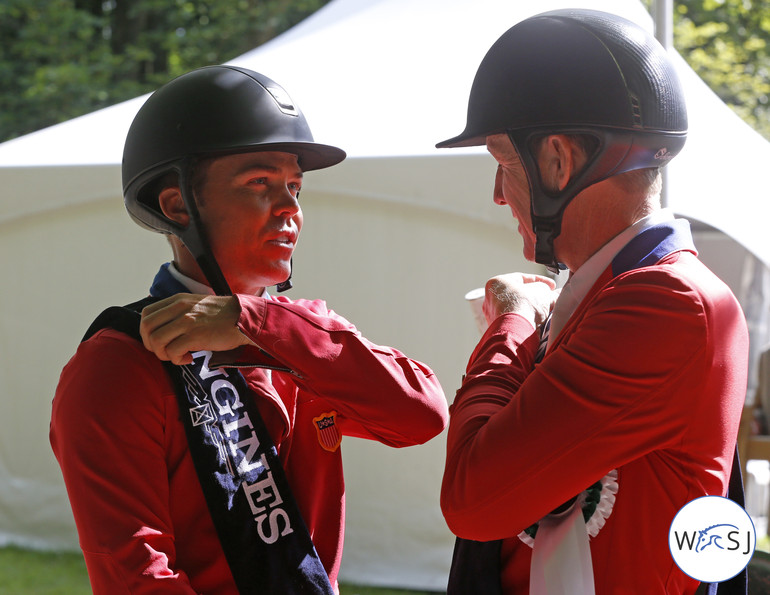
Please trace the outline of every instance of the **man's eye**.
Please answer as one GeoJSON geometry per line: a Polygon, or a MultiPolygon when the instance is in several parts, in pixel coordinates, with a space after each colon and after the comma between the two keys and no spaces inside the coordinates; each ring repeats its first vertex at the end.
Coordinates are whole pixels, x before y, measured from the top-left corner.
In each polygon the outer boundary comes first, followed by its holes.
{"type": "Polygon", "coordinates": [[[289,183],[288,185],[291,190],[296,192],[298,193],[301,189],[301,184],[297,183],[289,183]]]}

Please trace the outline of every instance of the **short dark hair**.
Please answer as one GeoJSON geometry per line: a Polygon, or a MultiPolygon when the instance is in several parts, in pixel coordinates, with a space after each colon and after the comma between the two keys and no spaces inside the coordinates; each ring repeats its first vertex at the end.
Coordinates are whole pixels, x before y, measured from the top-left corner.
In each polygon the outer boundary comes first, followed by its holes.
{"type": "MultiPolygon", "coordinates": [[[[146,204],[155,203],[156,209],[159,212],[159,194],[168,187],[180,187],[179,173],[175,170],[170,170],[160,175],[148,183],[142,191],[142,201],[146,204]]],[[[196,159],[192,165],[192,182],[191,184],[194,196],[199,206],[203,201],[203,195],[202,190],[207,180],[208,166],[217,157],[212,155],[207,155],[196,159]]]]}

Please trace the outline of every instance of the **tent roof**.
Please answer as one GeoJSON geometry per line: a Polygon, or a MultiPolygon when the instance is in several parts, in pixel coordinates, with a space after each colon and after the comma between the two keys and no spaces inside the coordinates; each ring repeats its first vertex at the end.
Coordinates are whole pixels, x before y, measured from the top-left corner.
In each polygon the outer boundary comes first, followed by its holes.
{"type": "MultiPolygon", "coordinates": [[[[229,62],[262,72],[286,88],[309,119],[316,141],[340,145],[351,157],[435,154],[434,143],[460,132],[464,125],[468,94],[477,67],[492,42],[509,27],[523,18],[549,9],[570,6],[570,1],[544,0],[529,8],[501,0],[367,0],[334,0],[283,35],[229,62]]],[[[146,99],[147,95],[0,144],[0,165],[60,165],[119,164],[126,132],[137,110],[146,99]]],[[[585,0],[580,4],[621,14],[651,28],[651,19],[638,0],[585,0]]]]}
{"type": "MultiPolygon", "coordinates": [[[[335,0],[283,35],[231,61],[266,74],[286,87],[305,113],[318,141],[337,145],[348,151],[349,159],[406,156],[433,156],[484,152],[481,148],[437,150],[434,143],[459,133],[464,126],[468,94],[478,64],[494,40],[514,23],[537,12],[573,6],[575,1],[545,0],[529,6],[503,0],[374,0],[335,0]]],[[[678,56],[674,56],[688,99],[690,134],[686,147],[668,168],[669,205],[680,214],[716,227],[740,241],[770,266],[770,244],[762,240],[769,208],[761,175],[770,158],[770,145],[723,104],[678,56]]],[[[6,167],[119,165],[126,132],[133,117],[146,95],[1,144],[0,171],[6,167]]],[[[652,30],[652,20],[639,0],[580,0],[581,6],[620,14],[652,30]]]]}

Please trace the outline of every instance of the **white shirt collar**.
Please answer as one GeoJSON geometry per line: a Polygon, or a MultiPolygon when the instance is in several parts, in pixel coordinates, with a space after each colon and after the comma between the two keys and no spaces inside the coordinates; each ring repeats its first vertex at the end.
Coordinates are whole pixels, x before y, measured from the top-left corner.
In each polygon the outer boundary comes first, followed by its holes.
{"type": "Polygon", "coordinates": [[[548,343],[549,348],[572,314],[602,273],[611,263],[614,258],[627,243],[637,235],[648,228],[661,223],[675,220],[673,214],[669,209],[660,209],[634,223],[614,237],[595,253],[576,271],[572,273],[568,281],[562,289],[553,311],[548,343]]]}
{"type": "Polygon", "coordinates": [[[172,277],[187,288],[192,294],[214,295],[214,291],[210,287],[191,278],[181,273],[176,267],[174,262],[169,263],[168,271],[172,277]]]}
{"type": "MultiPolygon", "coordinates": [[[[172,277],[187,288],[192,294],[210,295],[214,295],[215,293],[212,288],[185,275],[180,272],[173,261],[169,263],[168,271],[172,277]]],[[[270,296],[266,287],[260,296],[270,300],[270,296]]]]}

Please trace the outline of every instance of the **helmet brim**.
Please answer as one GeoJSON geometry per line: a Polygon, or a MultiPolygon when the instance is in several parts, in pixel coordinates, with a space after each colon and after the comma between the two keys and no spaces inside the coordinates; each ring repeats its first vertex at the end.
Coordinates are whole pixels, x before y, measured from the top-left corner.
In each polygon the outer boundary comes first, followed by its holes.
{"type": "Polygon", "coordinates": [[[436,148],[453,148],[477,146],[486,145],[486,137],[493,133],[480,135],[476,134],[470,134],[463,132],[462,134],[435,144],[436,148]]]}
{"type": "Polygon", "coordinates": [[[303,172],[327,168],[342,162],[346,157],[345,151],[334,146],[317,143],[290,142],[292,143],[272,143],[260,144],[253,147],[243,147],[231,152],[264,152],[268,151],[283,152],[296,155],[298,159],[298,163],[303,172]]]}

